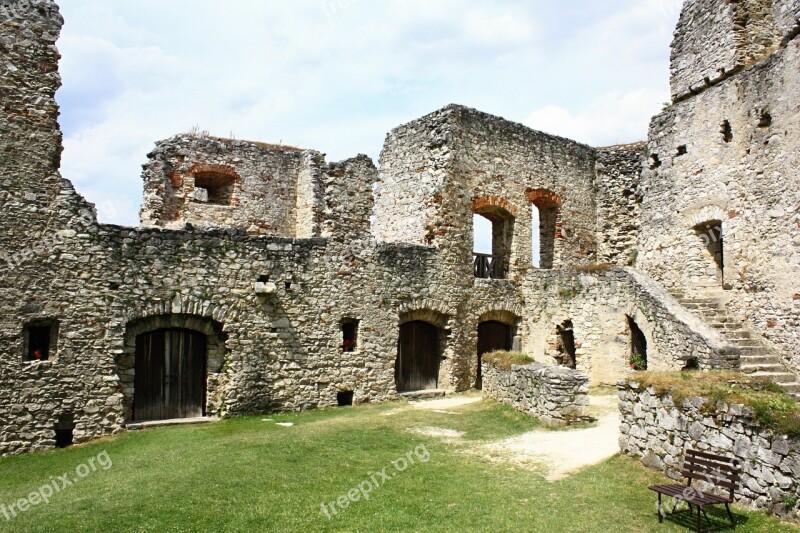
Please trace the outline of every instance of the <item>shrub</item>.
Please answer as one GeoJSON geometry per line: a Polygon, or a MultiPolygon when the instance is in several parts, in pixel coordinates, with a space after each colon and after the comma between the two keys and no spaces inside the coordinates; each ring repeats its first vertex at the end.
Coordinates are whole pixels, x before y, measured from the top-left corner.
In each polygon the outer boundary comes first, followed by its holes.
{"type": "Polygon", "coordinates": [[[594,263],[590,264],[579,265],[574,268],[577,272],[590,274],[593,273],[597,273],[606,272],[614,269],[615,265],[608,263],[594,263]]]}
{"type": "Polygon", "coordinates": [[[514,365],[524,365],[536,362],[533,358],[527,354],[518,352],[500,351],[496,351],[483,355],[482,361],[496,368],[509,369],[514,365]]]}

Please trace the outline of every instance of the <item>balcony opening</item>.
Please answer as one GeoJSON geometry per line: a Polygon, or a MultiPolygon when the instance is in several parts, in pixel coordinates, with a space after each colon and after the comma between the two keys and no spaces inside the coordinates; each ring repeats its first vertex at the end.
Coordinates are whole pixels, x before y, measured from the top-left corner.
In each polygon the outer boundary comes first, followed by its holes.
{"type": "Polygon", "coordinates": [[[505,279],[510,266],[511,246],[513,237],[514,217],[505,209],[496,205],[486,205],[474,211],[473,220],[473,238],[474,274],[476,278],[491,279],[505,279]]]}
{"type": "Polygon", "coordinates": [[[555,248],[557,228],[558,211],[558,207],[554,205],[541,205],[533,204],[531,208],[532,228],[532,266],[543,269],[552,269],[554,264],[555,248]]]}

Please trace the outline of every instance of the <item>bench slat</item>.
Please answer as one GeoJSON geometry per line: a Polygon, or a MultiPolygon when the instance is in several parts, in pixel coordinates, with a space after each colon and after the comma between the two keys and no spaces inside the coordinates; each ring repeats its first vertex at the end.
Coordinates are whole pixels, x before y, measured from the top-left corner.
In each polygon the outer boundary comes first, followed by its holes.
{"type": "Polygon", "coordinates": [[[686,455],[690,457],[693,456],[725,463],[732,464],[735,460],[728,457],[713,454],[697,450],[687,450],[686,455]]]}
{"type": "Polygon", "coordinates": [[[649,489],[661,494],[694,504],[702,506],[728,503],[732,503],[732,499],[712,494],[699,492],[695,490],[687,491],[690,487],[683,485],[658,485],[649,487],[649,489]]]}
{"type": "Polygon", "coordinates": [[[706,466],[710,466],[724,471],[731,472],[737,472],[740,470],[730,463],[725,463],[697,457],[686,457],[685,461],[686,463],[695,464],[706,466]]]}

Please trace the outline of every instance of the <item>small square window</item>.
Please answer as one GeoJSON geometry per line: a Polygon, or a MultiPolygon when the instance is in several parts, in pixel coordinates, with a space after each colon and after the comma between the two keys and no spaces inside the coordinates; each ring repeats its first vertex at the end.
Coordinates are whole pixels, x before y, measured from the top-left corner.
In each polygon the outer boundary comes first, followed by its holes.
{"type": "Polygon", "coordinates": [[[342,348],[343,352],[355,352],[358,344],[358,320],[352,319],[344,319],[341,326],[342,332],[342,348]]]}
{"type": "Polygon", "coordinates": [[[54,321],[36,321],[25,326],[24,331],[24,339],[25,361],[45,361],[54,359],[56,349],[58,333],[58,324],[54,321]]]}

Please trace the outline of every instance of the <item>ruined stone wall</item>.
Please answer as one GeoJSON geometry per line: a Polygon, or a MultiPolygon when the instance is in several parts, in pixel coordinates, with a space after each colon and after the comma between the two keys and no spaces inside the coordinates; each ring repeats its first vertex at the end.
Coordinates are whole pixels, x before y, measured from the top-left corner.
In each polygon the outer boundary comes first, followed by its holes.
{"type": "Polygon", "coordinates": [[[588,376],[581,372],[562,367],[549,366],[538,363],[526,365],[515,365],[508,369],[501,368],[484,362],[483,367],[483,395],[496,401],[507,404],[548,424],[562,425],[576,422],[588,416],[589,397],[588,376]]]}
{"type": "MultiPolygon", "coordinates": [[[[456,231],[454,243],[471,246],[472,224],[462,229],[457,225],[464,220],[470,221],[476,200],[494,202],[506,208],[514,216],[510,263],[512,277],[531,266],[531,233],[539,229],[531,227],[532,205],[546,195],[557,198],[558,206],[553,263],[554,268],[592,262],[596,259],[594,176],[594,151],[587,146],[562,138],[538,132],[519,124],[468,108],[453,108],[459,119],[460,129],[453,134],[457,160],[450,182],[451,190],[445,194],[444,211],[445,225],[456,231]]],[[[471,254],[471,248],[467,247],[464,252],[471,254]]]]}
{"type": "Polygon", "coordinates": [[[689,99],[681,101],[652,121],[649,146],[649,167],[642,175],[644,194],[638,266],[670,289],[691,296],[720,297],[737,319],[749,322],[783,353],[785,362],[796,371],[800,369],[796,348],[800,314],[800,192],[797,169],[800,164],[800,97],[800,77],[797,67],[800,57],[800,43],[796,37],[763,61],[689,99]],[[707,226],[722,227],[724,268],[721,273],[708,248],[707,226]]]}
{"type": "Polygon", "coordinates": [[[742,468],[741,483],[735,497],[739,504],[752,509],[766,509],[784,518],[800,521],[800,511],[797,504],[800,493],[800,440],[776,434],[762,427],[755,419],[751,408],[740,405],[717,404],[714,415],[704,408],[706,400],[702,398],[686,399],[679,405],[669,395],[659,396],[653,388],[643,389],[634,381],[619,383],[619,406],[621,417],[620,449],[622,453],[641,459],[642,463],[665,474],[676,481],[685,482],[681,472],[685,450],[694,449],[738,459],[742,468]]]}
{"type": "Polygon", "coordinates": [[[679,370],[688,358],[696,360],[701,368],[736,368],[738,361],[735,349],[717,332],[687,311],[659,285],[633,269],[615,269],[589,273],[533,270],[528,273],[521,287],[526,305],[520,328],[523,351],[544,364],[556,364],[555,356],[560,356],[557,327],[568,321],[572,323],[575,340],[577,369],[588,374],[593,385],[611,385],[634,371],[630,368],[631,340],[627,317],[632,317],[647,339],[648,369],[656,371],[679,370]]]}
{"type": "Polygon", "coordinates": [[[63,20],[56,6],[50,1],[32,1],[25,2],[4,2],[0,7],[0,124],[0,210],[0,244],[3,254],[13,254],[38,240],[51,224],[57,212],[56,205],[62,197],[61,179],[58,173],[62,149],[57,120],[59,112],[53,96],[61,83],[58,67],[59,54],[55,46],[63,20]]]}
{"type": "Polygon", "coordinates": [[[569,140],[537,132],[526,127],[485,113],[459,106],[448,107],[397,129],[389,135],[382,155],[380,181],[376,206],[376,237],[381,240],[422,243],[437,246],[455,261],[469,263],[471,259],[472,213],[479,209],[491,206],[513,219],[510,252],[510,277],[531,264],[531,204],[545,198],[555,202],[559,208],[558,223],[553,230],[556,241],[554,262],[556,266],[586,262],[595,259],[594,151],[590,148],[569,140]]]}
{"type": "Polygon", "coordinates": [[[796,31],[799,10],[795,2],[787,0],[691,0],[685,2],[672,46],[671,69],[672,98],[677,101],[696,94],[764,58],[774,51],[782,41],[796,31]]]}
{"type": "Polygon", "coordinates": [[[597,235],[598,249],[597,262],[633,266],[638,254],[638,238],[641,225],[641,212],[642,192],[639,185],[646,149],[645,142],[631,145],[619,146],[597,149],[595,168],[596,172],[595,183],[597,210],[597,235]]]}
{"type": "Polygon", "coordinates": [[[295,236],[298,175],[304,165],[319,164],[319,158],[297,149],[198,135],[181,135],[158,143],[151,153],[144,171],[144,201],[141,211],[142,225],[180,229],[187,223],[203,226],[225,227],[232,226],[247,229],[250,233],[288,237],[295,236]]]}

